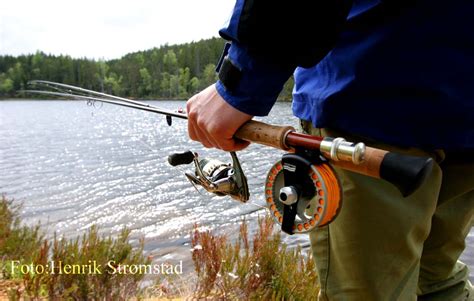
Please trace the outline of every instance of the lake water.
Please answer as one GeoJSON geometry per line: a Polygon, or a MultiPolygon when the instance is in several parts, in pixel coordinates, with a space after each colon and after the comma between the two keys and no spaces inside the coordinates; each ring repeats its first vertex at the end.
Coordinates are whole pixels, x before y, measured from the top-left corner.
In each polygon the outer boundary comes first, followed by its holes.
{"type": "MultiPolygon", "coordinates": [[[[189,234],[194,224],[234,237],[236,226],[245,217],[251,229],[255,229],[257,217],[265,215],[263,192],[264,178],[272,165],[284,152],[253,144],[246,150],[239,153],[240,161],[249,181],[251,199],[248,204],[240,204],[228,198],[212,197],[205,192],[197,193],[184,176],[184,172],[193,170],[191,166],[175,168],[167,164],[167,155],[192,149],[205,157],[211,157],[230,163],[230,156],[223,152],[205,149],[197,143],[188,140],[185,121],[174,119],[173,126],[168,128],[164,116],[110,105],[94,108],[80,101],[0,101],[0,192],[23,203],[22,217],[29,224],[40,222],[50,238],[55,233],[71,237],[81,234],[93,224],[98,224],[103,233],[117,234],[124,225],[131,229],[134,243],[140,237],[145,237],[145,249],[158,260],[183,260],[190,267],[190,241],[189,234]]],[[[290,119],[296,127],[296,119],[292,117],[289,103],[277,103],[271,115],[264,121],[275,124],[287,124],[290,119]]],[[[474,263],[474,234],[472,230],[462,259],[471,266],[471,279],[474,263]]],[[[291,245],[301,244],[306,249],[309,245],[307,235],[284,236],[284,241],[291,245]]],[[[171,110],[186,106],[184,102],[169,101],[150,102],[171,110]]]]}

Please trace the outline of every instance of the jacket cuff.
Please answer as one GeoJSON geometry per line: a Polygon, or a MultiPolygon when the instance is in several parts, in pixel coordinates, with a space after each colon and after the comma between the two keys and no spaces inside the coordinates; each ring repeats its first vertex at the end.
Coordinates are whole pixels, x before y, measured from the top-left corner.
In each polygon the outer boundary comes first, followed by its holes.
{"type": "Polygon", "coordinates": [[[248,50],[234,41],[231,46],[228,53],[227,59],[241,72],[237,82],[232,83],[232,87],[227,87],[221,80],[217,81],[216,86],[218,93],[232,106],[238,110],[253,116],[265,116],[269,113],[285,83],[294,71],[294,68],[283,68],[275,64],[256,59],[248,54],[248,50]]]}

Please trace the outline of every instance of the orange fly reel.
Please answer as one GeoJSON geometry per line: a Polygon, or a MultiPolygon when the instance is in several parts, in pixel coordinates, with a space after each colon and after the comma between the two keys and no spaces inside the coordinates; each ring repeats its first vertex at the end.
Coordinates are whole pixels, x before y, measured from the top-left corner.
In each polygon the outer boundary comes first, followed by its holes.
{"type": "MultiPolygon", "coordinates": [[[[282,160],[274,164],[267,176],[265,186],[265,196],[267,205],[276,222],[282,225],[282,230],[290,234],[297,233],[305,233],[310,231],[316,227],[320,227],[328,224],[335,219],[342,204],[342,190],[337,176],[333,168],[326,162],[319,162],[315,163],[302,159],[303,164],[294,161],[285,160],[285,155],[282,160]],[[300,173],[296,182],[292,178],[296,172],[300,173]]],[[[293,155],[289,155],[294,158],[299,156],[293,155]]]]}

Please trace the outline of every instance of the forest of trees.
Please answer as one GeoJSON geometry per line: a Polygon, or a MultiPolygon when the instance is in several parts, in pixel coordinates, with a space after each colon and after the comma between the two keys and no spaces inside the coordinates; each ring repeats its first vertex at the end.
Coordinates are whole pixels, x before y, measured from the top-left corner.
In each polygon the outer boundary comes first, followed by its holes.
{"type": "MultiPolygon", "coordinates": [[[[20,97],[16,92],[25,88],[28,80],[37,79],[59,82],[129,98],[150,99],[186,99],[216,81],[215,65],[220,57],[225,41],[219,37],[195,42],[177,45],[167,45],[149,50],[128,54],[119,59],[105,61],[82,58],[72,58],[67,55],[54,56],[39,51],[34,54],[16,56],[0,56],[0,98],[20,97]]],[[[280,99],[289,99],[291,95],[292,80],[290,80],[280,95],[280,99]]]]}

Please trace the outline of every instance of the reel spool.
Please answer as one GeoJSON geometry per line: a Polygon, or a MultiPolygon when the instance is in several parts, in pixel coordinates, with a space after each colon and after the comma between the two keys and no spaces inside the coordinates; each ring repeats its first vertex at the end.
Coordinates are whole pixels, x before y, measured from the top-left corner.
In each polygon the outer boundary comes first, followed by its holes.
{"type": "Polygon", "coordinates": [[[296,154],[288,154],[283,156],[282,160],[275,163],[268,173],[265,184],[265,194],[266,202],[276,222],[281,224],[283,231],[289,234],[298,233],[305,233],[310,231],[316,227],[320,227],[328,224],[335,219],[342,204],[342,190],[338,179],[332,167],[327,162],[319,162],[315,165],[313,160],[309,160],[296,154]]]}

